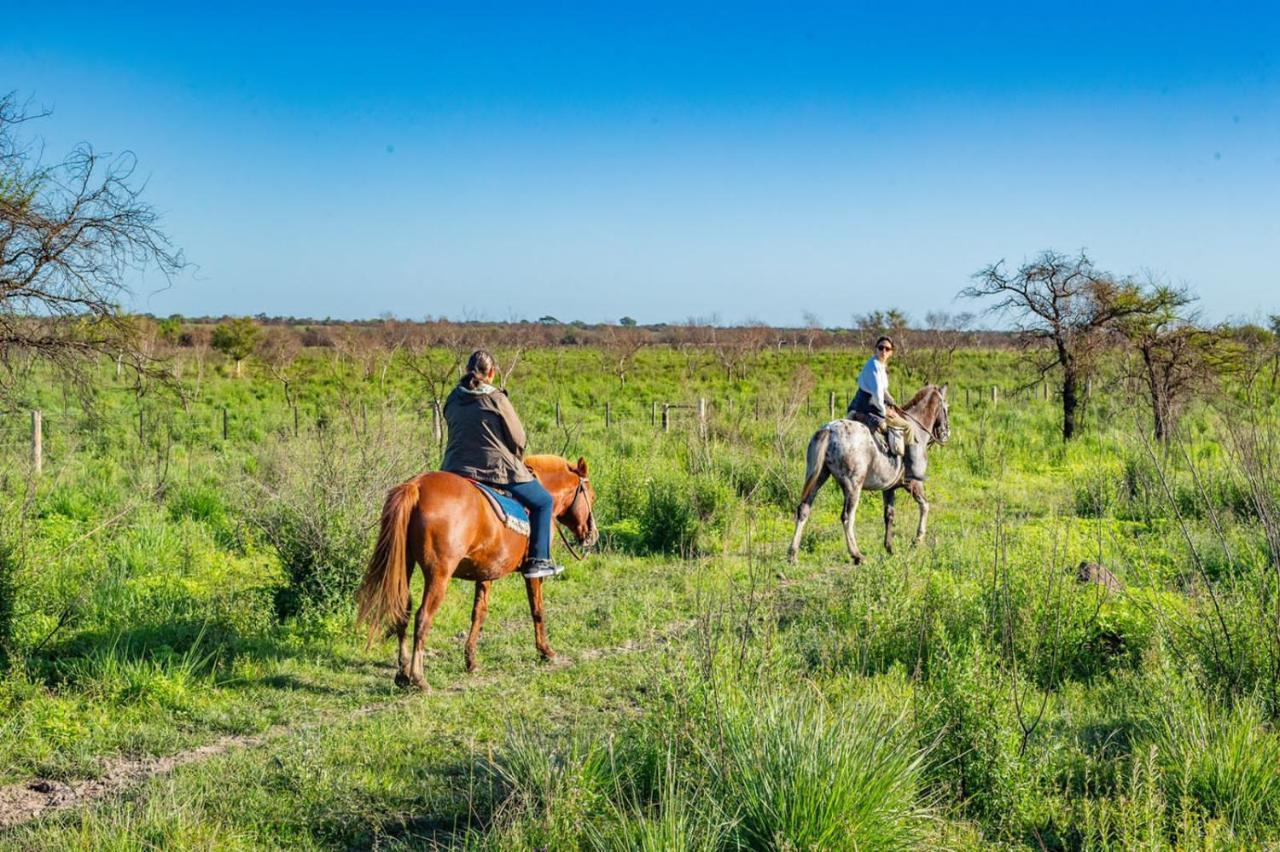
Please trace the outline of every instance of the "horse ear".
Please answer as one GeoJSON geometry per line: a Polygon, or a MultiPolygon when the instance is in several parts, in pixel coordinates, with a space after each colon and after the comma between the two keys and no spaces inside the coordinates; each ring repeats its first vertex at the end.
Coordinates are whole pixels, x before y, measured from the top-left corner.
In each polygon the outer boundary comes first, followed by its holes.
{"type": "Polygon", "coordinates": [[[587,477],[588,473],[587,463],[584,457],[579,456],[576,469],[579,476],[585,478],[587,477]]]}
{"type": "Polygon", "coordinates": [[[940,390],[941,396],[945,399],[948,391],[949,383],[942,385],[940,390]]]}

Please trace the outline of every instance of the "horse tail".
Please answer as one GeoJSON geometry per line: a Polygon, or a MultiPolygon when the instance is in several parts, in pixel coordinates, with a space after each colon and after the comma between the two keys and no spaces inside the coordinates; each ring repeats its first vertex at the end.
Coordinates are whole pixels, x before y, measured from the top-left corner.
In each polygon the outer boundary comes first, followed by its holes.
{"type": "Polygon", "coordinates": [[[824,426],[815,433],[808,446],[806,458],[806,478],[801,497],[800,503],[803,504],[809,501],[816,490],[821,480],[820,475],[826,462],[826,454],[830,438],[830,430],[824,426]]]}
{"type": "Polygon", "coordinates": [[[407,533],[410,514],[418,503],[420,487],[416,478],[396,486],[389,491],[381,515],[379,536],[357,595],[358,605],[358,624],[368,625],[370,645],[384,625],[397,630],[406,625],[409,597],[409,574],[407,562],[407,533]]]}

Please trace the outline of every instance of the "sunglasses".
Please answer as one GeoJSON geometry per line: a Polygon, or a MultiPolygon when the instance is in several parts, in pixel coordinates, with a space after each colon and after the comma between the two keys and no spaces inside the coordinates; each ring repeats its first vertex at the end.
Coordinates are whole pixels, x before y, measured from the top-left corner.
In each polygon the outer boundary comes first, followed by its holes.
{"type": "Polygon", "coordinates": [[[878,351],[887,351],[892,352],[894,347],[885,345],[880,345],[876,347],[878,351]]]}

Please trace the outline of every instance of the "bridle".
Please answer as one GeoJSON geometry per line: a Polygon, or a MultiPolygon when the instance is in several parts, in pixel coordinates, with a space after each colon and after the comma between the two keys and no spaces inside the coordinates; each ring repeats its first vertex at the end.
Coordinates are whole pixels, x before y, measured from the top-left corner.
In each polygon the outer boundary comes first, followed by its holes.
{"type": "MultiPolygon", "coordinates": [[[[579,498],[585,495],[585,489],[589,481],[589,477],[579,477],[578,484],[573,496],[565,511],[567,513],[575,507],[579,498]]],[[[557,521],[556,528],[561,541],[578,562],[583,560],[584,556],[576,550],[565,535],[563,529],[563,525],[557,521]]],[[[589,506],[588,515],[589,530],[595,526],[593,514],[593,509],[589,506]]]]}
{"type": "MultiPolygon", "coordinates": [[[[937,443],[940,445],[945,445],[947,440],[940,439],[934,435],[933,431],[926,427],[919,419],[904,408],[898,408],[898,411],[904,416],[916,424],[926,435],[928,439],[928,443],[937,443]]],[[[942,405],[945,411],[945,400],[942,405]]]]}

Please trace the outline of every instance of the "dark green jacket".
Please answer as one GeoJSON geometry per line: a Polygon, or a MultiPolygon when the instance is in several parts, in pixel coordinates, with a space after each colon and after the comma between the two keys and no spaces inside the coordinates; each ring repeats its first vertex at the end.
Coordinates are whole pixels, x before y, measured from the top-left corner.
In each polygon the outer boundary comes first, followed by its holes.
{"type": "Polygon", "coordinates": [[[459,384],[451,393],[445,403],[444,414],[448,429],[448,438],[441,469],[483,482],[497,484],[528,482],[534,478],[523,463],[526,435],[522,424],[504,391],[487,384],[471,391],[459,384]]]}

